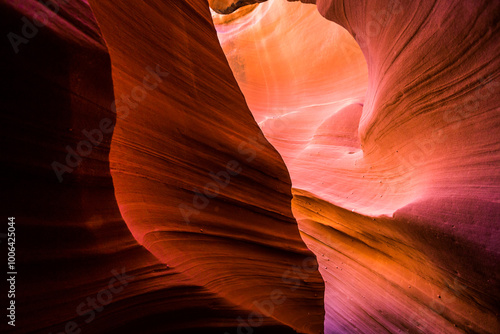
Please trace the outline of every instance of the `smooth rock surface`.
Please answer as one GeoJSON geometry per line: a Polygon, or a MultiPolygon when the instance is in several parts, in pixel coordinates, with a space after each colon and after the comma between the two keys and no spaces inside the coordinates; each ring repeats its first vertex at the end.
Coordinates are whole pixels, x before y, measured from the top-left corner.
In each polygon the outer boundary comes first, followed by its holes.
{"type": "Polygon", "coordinates": [[[22,34],[24,21],[46,16],[50,18],[15,52],[6,38],[1,69],[8,84],[2,96],[2,165],[6,168],[1,178],[7,189],[8,214],[16,217],[18,250],[17,323],[15,328],[1,328],[13,333],[78,331],[89,333],[213,333],[246,331],[249,321],[258,333],[317,333],[323,329],[323,284],[315,258],[302,241],[291,211],[291,183],[283,161],[261,134],[231,73],[217,39],[207,4],[199,1],[178,2],[173,6],[160,1],[137,4],[94,2],[92,10],[85,1],[69,2],[50,9],[35,1],[9,1],[1,5],[2,21],[6,32],[22,34]],[[187,225],[179,206],[183,203],[192,206],[197,191],[214,196],[207,207],[198,207],[187,225]],[[129,282],[108,287],[116,272],[132,277],[129,282]],[[104,301],[92,311],[87,298],[104,301]],[[214,180],[210,173],[214,172],[219,191],[206,185],[214,180]],[[100,137],[94,130],[101,129],[103,119],[107,132],[100,137]],[[53,162],[58,164],[62,183],[54,171],[53,162]],[[230,173],[230,182],[224,184],[224,173],[230,173]],[[87,142],[96,142],[89,153],[87,142]],[[68,148],[76,154],[67,159],[68,148]],[[124,102],[122,94],[132,97],[124,102]],[[83,130],[93,134],[90,140],[83,130]]]}
{"type": "Polygon", "coordinates": [[[294,190],[294,212],[308,247],[318,256],[321,272],[326,283],[325,300],[326,313],[325,333],[413,332],[432,333],[476,332],[493,333],[500,331],[498,319],[500,238],[499,228],[500,112],[499,108],[500,72],[499,3],[488,1],[465,2],[459,1],[341,1],[319,0],[310,5],[271,0],[243,13],[244,7],[232,14],[236,19],[224,19],[213,13],[220,41],[250,108],[266,136],[282,155],[290,172],[294,190]]]}

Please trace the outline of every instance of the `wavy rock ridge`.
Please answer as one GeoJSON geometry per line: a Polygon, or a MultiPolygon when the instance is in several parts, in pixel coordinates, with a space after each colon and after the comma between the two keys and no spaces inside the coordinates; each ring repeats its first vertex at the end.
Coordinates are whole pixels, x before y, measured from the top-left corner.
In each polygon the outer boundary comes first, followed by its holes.
{"type": "Polygon", "coordinates": [[[302,1],[311,5],[278,1],[146,1],[142,2],[68,1],[41,2],[8,0],[0,4],[5,35],[1,69],[7,82],[2,99],[3,181],[9,216],[16,216],[18,240],[17,327],[0,327],[7,333],[200,333],[381,333],[499,333],[498,300],[500,193],[499,33],[499,1],[302,1]]]}
{"type": "Polygon", "coordinates": [[[251,110],[266,136],[283,157],[290,172],[294,190],[294,213],[308,247],[316,253],[326,285],[325,298],[326,315],[325,333],[362,332],[400,332],[444,333],[467,332],[494,333],[499,331],[498,317],[499,202],[500,113],[499,108],[499,2],[421,1],[367,1],[363,2],[318,0],[315,6],[271,1],[260,5],[236,20],[222,20],[215,14],[219,39],[251,110]]]}
{"type": "Polygon", "coordinates": [[[7,332],[153,333],[239,332],[251,329],[263,333],[317,333],[324,327],[323,284],[315,258],[303,243],[291,212],[291,183],[281,157],[262,136],[231,73],[216,36],[207,4],[197,1],[131,3],[91,2],[92,10],[85,1],[58,2],[56,7],[48,7],[36,1],[9,1],[0,6],[6,30],[28,38],[15,49],[9,44],[2,67],[11,83],[2,99],[2,135],[7,149],[2,158],[7,171],[2,177],[9,191],[10,214],[17,219],[19,240],[17,328],[6,328],[7,332]],[[28,31],[34,25],[38,32],[28,31]],[[125,278],[118,283],[115,276],[125,278]]]}

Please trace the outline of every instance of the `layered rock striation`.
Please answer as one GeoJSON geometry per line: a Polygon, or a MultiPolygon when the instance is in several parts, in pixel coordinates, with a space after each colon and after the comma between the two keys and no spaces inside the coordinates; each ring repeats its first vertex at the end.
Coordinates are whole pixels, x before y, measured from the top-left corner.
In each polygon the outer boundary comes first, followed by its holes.
{"type": "Polygon", "coordinates": [[[210,333],[252,331],[267,333],[317,333],[324,327],[323,284],[314,255],[304,246],[291,211],[291,188],[289,176],[279,154],[265,140],[244,101],[217,40],[207,3],[194,1],[132,3],[92,2],[68,2],[8,1],[0,5],[5,33],[2,72],[7,83],[2,98],[3,181],[7,190],[8,216],[16,216],[18,274],[16,301],[16,328],[2,323],[2,329],[14,333],[84,332],[91,333],[196,333],[202,330],[210,333]]]}
{"type": "Polygon", "coordinates": [[[498,2],[420,1],[303,1],[314,5],[269,1],[241,14],[226,20],[214,13],[219,39],[251,110],[269,141],[278,149],[289,169],[294,189],[294,213],[308,247],[316,253],[326,285],[325,300],[326,313],[325,333],[398,332],[448,333],[463,332],[493,333],[499,330],[498,320],[499,201],[500,114],[499,109],[499,6],[498,2]]]}

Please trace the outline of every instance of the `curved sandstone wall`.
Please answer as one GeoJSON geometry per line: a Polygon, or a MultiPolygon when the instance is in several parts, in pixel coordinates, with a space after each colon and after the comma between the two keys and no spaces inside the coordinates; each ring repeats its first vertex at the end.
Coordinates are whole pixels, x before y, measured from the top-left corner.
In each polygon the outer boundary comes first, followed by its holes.
{"type": "Polygon", "coordinates": [[[498,2],[478,1],[302,1],[307,4],[270,1],[258,5],[250,11],[243,8],[227,16],[213,14],[220,41],[250,108],[265,135],[282,156],[290,172],[294,191],[294,213],[307,245],[318,257],[325,284],[326,333],[408,332],[439,333],[472,332],[491,333],[499,331],[498,315],[499,204],[499,67],[498,2]]]}
{"type": "Polygon", "coordinates": [[[124,333],[323,333],[499,333],[498,299],[500,195],[499,6],[498,1],[359,1],[309,0],[300,2],[211,0],[161,1],[23,1],[7,0],[0,5],[5,35],[1,66],[6,82],[1,100],[2,165],[9,215],[16,217],[18,279],[16,283],[16,327],[4,328],[11,333],[124,333]]]}
{"type": "Polygon", "coordinates": [[[2,96],[2,135],[6,145],[2,162],[7,171],[2,177],[9,191],[10,215],[16,217],[19,238],[18,263],[17,327],[5,329],[9,332],[153,333],[243,332],[253,329],[264,333],[321,332],[324,318],[323,294],[324,286],[315,257],[303,243],[291,211],[291,184],[284,163],[260,132],[229,69],[212,24],[208,4],[197,1],[169,3],[159,1],[137,4],[105,2],[58,2],[56,7],[33,1],[9,1],[0,6],[7,31],[15,33],[2,66],[9,84],[2,96]]]}

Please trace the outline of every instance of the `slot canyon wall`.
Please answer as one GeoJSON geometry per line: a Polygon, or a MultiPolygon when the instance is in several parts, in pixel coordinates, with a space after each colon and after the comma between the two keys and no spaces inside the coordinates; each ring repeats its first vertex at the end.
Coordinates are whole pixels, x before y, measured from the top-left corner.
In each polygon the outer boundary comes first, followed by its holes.
{"type": "Polygon", "coordinates": [[[16,327],[0,324],[4,333],[498,333],[500,194],[499,1],[287,1],[230,0],[62,1],[0,1],[4,38],[1,69],[6,84],[2,94],[2,182],[6,216],[16,216],[16,327]]]}
{"type": "Polygon", "coordinates": [[[291,183],[283,161],[275,149],[266,141],[245,103],[217,39],[207,2],[192,1],[132,3],[94,2],[59,2],[51,9],[36,1],[10,1],[1,4],[4,29],[29,40],[25,43],[3,44],[7,60],[1,64],[9,84],[2,95],[2,137],[5,192],[8,215],[16,217],[18,243],[17,264],[16,327],[2,323],[2,332],[19,333],[235,333],[251,329],[264,333],[317,333],[323,330],[324,309],[323,300],[324,286],[315,257],[304,245],[291,210],[291,183]]]}
{"type": "Polygon", "coordinates": [[[294,194],[293,209],[306,244],[318,257],[321,273],[325,281],[326,333],[356,332],[498,333],[498,274],[500,209],[499,204],[499,137],[500,129],[499,90],[500,40],[498,35],[500,6],[499,1],[372,1],[368,2],[319,0],[312,5],[271,1],[224,15],[227,3],[215,1],[213,14],[219,38],[248,104],[265,135],[281,154],[290,172],[294,194]]]}

